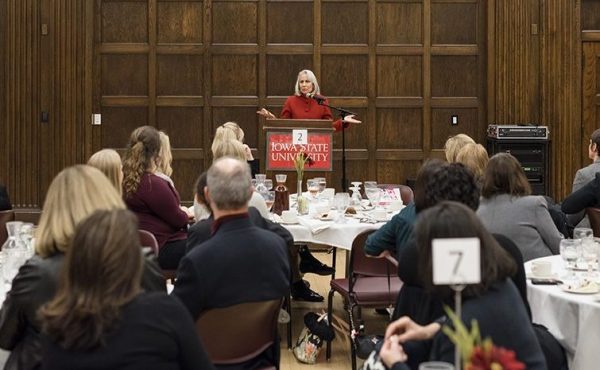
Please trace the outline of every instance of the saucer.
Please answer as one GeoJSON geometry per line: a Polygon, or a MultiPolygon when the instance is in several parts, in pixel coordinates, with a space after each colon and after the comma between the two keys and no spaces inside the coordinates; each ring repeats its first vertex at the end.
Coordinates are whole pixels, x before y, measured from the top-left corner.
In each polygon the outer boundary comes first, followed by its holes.
{"type": "Polygon", "coordinates": [[[334,217],[329,213],[322,215],[317,218],[318,220],[325,221],[330,221],[334,220],[334,217]]]}
{"type": "Polygon", "coordinates": [[[287,225],[295,225],[299,224],[299,221],[298,220],[292,221],[285,221],[283,220],[279,222],[280,224],[287,225]]]}
{"type": "Polygon", "coordinates": [[[588,282],[587,284],[580,286],[579,287],[568,284],[562,284],[558,286],[564,291],[569,293],[580,294],[595,294],[600,292],[600,286],[595,282],[588,282]]]}
{"type": "Polygon", "coordinates": [[[529,279],[558,279],[558,275],[555,273],[553,273],[545,275],[541,275],[535,274],[531,272],[527,272],[529,273],[526,273],[526,278],[529,279]]]}

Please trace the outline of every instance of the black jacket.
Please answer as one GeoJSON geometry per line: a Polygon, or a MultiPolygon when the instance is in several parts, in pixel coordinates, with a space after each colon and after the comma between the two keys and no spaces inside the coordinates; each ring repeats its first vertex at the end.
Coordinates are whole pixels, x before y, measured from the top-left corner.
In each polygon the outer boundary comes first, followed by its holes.
{"type": "MultiPolygon", "coordinates": [[[[34,369],[39,366],[42,354],[40,337],[41,325],[37,318],[37,312],[40,307],[51,300],[55,295],[65,255],[61,253],[48,258],[43,258],[35,256],[28,260],[20,269],[13,281],[11,289],[8,293],[0,311],[0,348],[11,351],[4,368],[6,370],[25,370],[34,369]]],[[[151,291],[165,291],[165,282],[156,264],[147,258],[142,277],[142,288],[151,291]]]]}

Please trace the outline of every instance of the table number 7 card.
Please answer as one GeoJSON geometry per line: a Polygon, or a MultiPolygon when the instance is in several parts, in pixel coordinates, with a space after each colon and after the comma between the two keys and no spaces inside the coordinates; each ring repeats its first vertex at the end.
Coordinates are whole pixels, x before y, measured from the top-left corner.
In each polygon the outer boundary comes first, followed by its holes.
{"type": "Polygon", "coordinates": [[[432,243],[433,267],[433,284],[438,285],[478,284],[481,280],[480,257],[480,240],[477,238],[446,238],[444,239],[434,239],[432,243]]]}

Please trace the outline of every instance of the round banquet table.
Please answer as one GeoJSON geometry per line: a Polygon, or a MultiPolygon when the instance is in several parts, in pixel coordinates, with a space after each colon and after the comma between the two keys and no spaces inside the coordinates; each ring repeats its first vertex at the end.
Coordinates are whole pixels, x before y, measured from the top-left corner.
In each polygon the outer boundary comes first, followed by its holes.
{"type": "Polygon", "coordinates": [[[351,250],[355,237],[364,231],[378,229],[386,222],[368,223],[362,222],[358,219],[352,218],[347,218],[347,223],[338,223],[334,221],[322,221],[314,219],[309,216],[299,216],[300,222],[296,224],[280,224],[284,227],[292,234],[295,242],[300,243],[309,243],[322,244],[347,250],[351,250]]]}
{"type": "MultiPolygon", "coordinates": [[[[596,369],[600,367],[600,352],[599,348],[600,340],[600,303],[598,294],[585,295],[565,292],[558,285],[533,285],[529,279],[527,285],[528,298],[534,322],[546,326],[549,330],[561,344],[565,348],[569,362],[569,370],[583,370],[596,369]]],[[[540,258],[535,260],[547,260],[552,262],[553,273],[560,280],[566,273],[561,257],[559,255],[540,258]]],[[[531,275],[531,260],[524,264],[527,275],[531,275]]],[[[586,273],[577,271],[577,275],[586,273]]]]}

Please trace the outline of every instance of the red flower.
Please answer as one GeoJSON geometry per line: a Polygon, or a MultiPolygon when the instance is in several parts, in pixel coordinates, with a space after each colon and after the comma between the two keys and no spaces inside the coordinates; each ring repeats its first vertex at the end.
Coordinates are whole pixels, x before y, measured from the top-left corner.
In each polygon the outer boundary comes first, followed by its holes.
{"type": "Polygon", "coordinates": [[[315,163],[313,159],[309,156],[307,156],[306,159],[306,163],[307,163],[309,167],[313,165],[315,163]]]}
{"type": "Polygon", "coordinates": [[[489,342],[482,345],[484,346],[477,346],[474,348],[469,361],[468,360],[465,366],[465,370],[525,370],[525,365],[516,358],[515,352],[501,347],[496,347],[489,342]]]}

